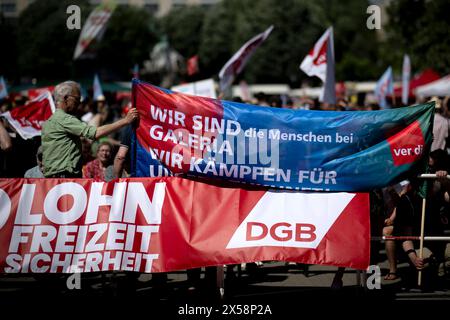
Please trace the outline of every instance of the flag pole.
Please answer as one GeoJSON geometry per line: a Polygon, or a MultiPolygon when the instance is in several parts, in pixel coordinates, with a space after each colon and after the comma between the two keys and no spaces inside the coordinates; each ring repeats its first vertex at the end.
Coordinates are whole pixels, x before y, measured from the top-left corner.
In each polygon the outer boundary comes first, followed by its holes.
{"type": "MultiPolygon", "coordinates": [[[[419,258],[422,259],[423,259],[423,252],[424,246],[423,248],[424,241],[424,237],[425,217],[425,213],[426,201],[426,197],[424,197],[422,201],[422,207],[421,222],[420,239],[419,254],[419,258]]],[[[422,270],[419,270],[418,273],[418,286],[420,287],[422,283],[422,270]]]]}

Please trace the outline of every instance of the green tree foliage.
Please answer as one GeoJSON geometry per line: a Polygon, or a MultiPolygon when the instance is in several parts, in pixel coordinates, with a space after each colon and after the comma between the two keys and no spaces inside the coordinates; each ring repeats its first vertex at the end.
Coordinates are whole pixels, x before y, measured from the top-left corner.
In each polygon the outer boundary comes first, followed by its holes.
{"type": "MultiPolygon", "coordinates": [[[[33,3],[23,11],[19,19],[18,27],[19,69],[22,76],[34,77],[51,80],[60,79],[66,79],[70,77],[91,77],[93,72],[105,71],[110,77],[126,79],[130,77],[130,70],[135,63],[140,63],[148,57],[148,53],[156,39],[154,30],[155,20],[146,11],[135,7],[125,6],[118,6],[111,17],[102,40],[93,46],[97,54],[95,59],[91,59],[72,61],[74,50],[81,30],[68,30],[66,26],[67,17],[66,8],[74,2],[70,0],[49,0],[47,1],[37,1],[33,3]]],[[[87,0],[77,1],[81,9],[83,26],[92,9],[87,0]]]]}
{"type": "MultiPolygon", "coordinates": [[[[80,31],[66,29],[66,7],[74,2],[70,0],[34,1],[21,15],[16,26],[4,23],[0,18],[0,35],[9,46],[1,52],[0,63],[1,72],[16,79],[22,76],[42,78],[53,80],[82,75],[91,77],[94,71],[106,73],[113,78],[128,79],[133,64],[145,61],[153,46],[163,35],[167,36],[170,44],[186,58],[198,53],[202,77],[217,76],[223,65],[243,44],[255,35],[274,24],[274,30],[268,39],[256,52],[237,80],[244,79],[249,83],[286,82],[296,86],[305,81],[310,82],[314,85],[320,83],[319,79],[307,77],[299,68],[299,64],[323,32],[330,26],[334,26],[334,36],[337,80],[362,80],[377,79],[388,65],[392,65],[396,71],[400,73],[403,53],[410,53],[414,70],[431,67],[442,73],[448,73],[450,44],[450,21],[447,16],[450,11],[450,2],[446,0],[402,0],[390,1],[387,10],[387,23],[380,32],[366,28],[368,0],[349,0],[344,2],[336,0],[224,0],[208,9],[197,6],[175,9],[166,16],[158,20],[141,8],[130,6],[119,6],[112,16],[102,41],[95,46],[98,54],[96,59],[73,62],[72,57],[80,31]]],[[[92,9],[88,0],[81,0],[76,2],[81,8],[83,24],[92,9]]]]}
{"type": "Polygon", "coordinates": [[[223,65],[240,46],[256,34],[265,30],[269,25],[273,24],[275,28],[265,43],[257,50],[241,76],[249,82],[286,82],[297,85],[303,80],[319,83],[318,79],[308,78],[299,68],[301,61],[326,29],[332,25],[334,29],[335,38],[336,76],[338,80],[356,80],[369,79],[377,76],[382,68],[376,64],[378,54],[376,32],[366,28],[367,11],[368,1],[354,0],[346,1],[344,6],[342,1],[332,0],[318,0],[314,1],[298,0],[261,0],[257,1],[243,0],[228,0],[220,3],[207,14],[204,25],[200,50],[200,58],[205,64],[211,74],[217,74],[223,65]]]}
{"type": "MultiPolygon", "coordinates": [[[[446,0],[435,0],[431,1],[421,0],[407,1],[409,0],[399,0],[397,1],[392,1],[387,10],[389,17],[389,23],[386,27],[388,37],[385,45],[388,49],[392,59],[399,61],[395,65],[397,70],[401,70],[401,56],[405,53],[410,53],[413,70],[418,70],[428,68],[432,68],[444,74],[449,72],[450,60],[450,20],[447,13],[450,12],[450,2],[446,0]]],[[[389,59],[384,55],[382,58],[389,59]]]]}
{"type": "Polygon", "coordinates": [[[139,63],[148,58],[149,52],[157,40],[157,36],[155,32],[156,23],[152,16],[144,10],[130,6],[118,6],[111,17],[102,41],[98,45],[98,56],[96,60],[97,68],[102,68],[115,77],[125,79],[130,78],[130,71],[134,64],[139,63]]]}
{"type": "Polygon", "coordinates": [[[344,2],[336,0],[318,0],[314,2],[315,6],[314,17],[327,26],[333,26],[334,30],[335,57],[336,63],[336,81],[351,80],[367,80],[377,78],[385,68],[383,61],[379,61],[379,44],[378,35],[375,30],[369,30],[366,25],[366,21],[369,16],[366,12],[367,8],[370,4],[368,1],[354,0],[348,0],[344,2]]]}
{"type": "MultiPolygon", "coordinates": [[[[71,74],[72,58],[75,47],[80,31],[78,30],[68,30],[66,26],[66,21],[68,17],[66,9],[69,5],[73,4],[73,0],[49,0],[45,1],[36,1],[27,7],[22,13],[19,18],[18,25],[18,44],[19,56],[18,60],[19,72],[22,76],[26,76],[50,79],[62,79],[66,78],[71,74]]],[[[87,0],[77,1],[81,9],[82,17],[82,21],[84,22],[89,10],[87,0]]]]}
{"type": "Polygon", "coordinates": [[[232,51],[231,43],[233,36],[237,31],[236,26],[234,22],[236,10],[233,10],[233,6],[236,1],[224,1],[213,7],[206,15],[203,28],[202,33],[198,35],[201,39],[199,51],[199,59],[202,66],[202,72],[209,76],[213,75],[217,75],[223,64],[231,57],[232,51]]]}
{"type": "Polygon", "coordinates": [[[165,16],[160,19],[161,32],[165,34],[170,45],[172,47],[180,53],[183,57],[188,58],[198,53],[203,25],[206,9],[199,6],[189,6],[191,7],[178,8],[171,11],[165,16]]]}

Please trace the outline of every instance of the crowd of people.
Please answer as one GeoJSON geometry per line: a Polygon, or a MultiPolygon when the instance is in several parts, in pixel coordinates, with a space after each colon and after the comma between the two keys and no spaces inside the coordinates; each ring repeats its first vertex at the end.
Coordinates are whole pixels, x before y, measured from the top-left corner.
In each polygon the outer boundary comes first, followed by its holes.
{"type": "MultiPolygon", "coordinates": [[[[53,116],[42,125],[42,136],[25,140],[18,134],[5,118],[0,118],[0,141],[1,145],[0,160],[0,177],[6,178],[23,177],[32,178],[55,177],[77,177],[90,178],[109,181],[118,176],[113,167],[114,157],[119,149],[123,155],[123,149],[128,148],[131,129],[131,124],[138,116],[136,109],[131,109],[129,100],[125,99],[120,100],[112,99],[110,106],[106,101],[104,95],[95,101],[87,98],[81,101],[80,87],[77,83],[69,81],[61,84],[54,89],[53,95],[56,106],[56,110],[53,116]],[[47,169],[44,175],[44,168],[47,169]]],[[[18,96],[11,101],[7,99],[1,101],[2,113],[22,106],[27,102],[24,97],[18,96]]],[[[125,176],[129,175],[129,166],[125,166],[125,176]]],[[[124,163],[122,162],[121,177],[124,163]]]]}
{"type": "MultiPolygon", "coordinates": [[[[132,126],[138,121],[139,115],[137,110],[131,107],[128,100],[119,101],[112,99],[107,103],[104,97],[94,101],[87,99],[81,100],[81,88],[76,82],[66,81],[56,86],[53,93],[56,109],[52,117],[43,124],[41,137],[28,140],[23,140],[3,117],[0,122],[0,177],[5,178],[19,177],[34,178],[89,178],[106,181],[129,175],[129,151],[132,126]]],[[[436,113],[434,118],[433,141],[429,155],[429,167],[431,173],[436,173],[438,179],[431,181],[426,191],[426,235],[444,235],[446,230],[450,229],[449,221],[450,199],[450,180],[446,179],[450,163],[448,158],[450,118],[450,97],[432,97],[436,105],[436,113]]],[[[416,236],[420,234],[423,182],[415,177],[410,177],[409,181],[405,181],[393,186],[371,192],[371,215],[372,235],[399,236],[416,236]]],[[[416,250],[418,246],[411,240],[387,240],[384,245],[390,268],[383,279],[389,281],[398,279],[397,263],[401,258],[405,259],[417,270],[421,270],[432,262],[436,267],[436,274],[446,272],[446,242],[434,242],[426,244],[433,254],[422,259],[416,250]]],[[[317,100],[305,98],[295,101],[287,97],[269,96],[259,93],[250,103],[272,107],[287,107],[297,109],[338,110],[378,110],[376,104],[359,107],[342,97],[335,106],[319,104],[317,100]]],[[[1,105],[2,113],[26,103],[20,98],[12,101],[4,100],[1,105]]],[[[338,287],[342,282],[342,269],[333,282],[333,287],[338,287]]],[[[198,270],[187,273],[198,282],[198,270]]],[[[243,102],[239,97],[233,101],[243,102]]]]}

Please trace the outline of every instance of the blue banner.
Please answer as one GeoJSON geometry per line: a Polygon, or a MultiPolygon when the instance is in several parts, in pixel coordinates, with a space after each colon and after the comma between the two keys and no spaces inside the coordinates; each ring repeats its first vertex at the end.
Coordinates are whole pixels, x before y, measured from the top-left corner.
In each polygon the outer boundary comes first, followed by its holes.
{"type": "Polygon", "coordinates": [[[327,191],[366,191],[391,184],[407,174],[419,165],[432,140],[432,124],[434,112],[434,103],[379,111],[309,111],[271,108],[187,95],[159,88],[138,80],[133,80],[133,101],[140,114],[140,123],[136,130],[135,144],[133,154],[134,176],[150,176],[173,175],[203,177],[270,187],[300,190],[327,191]]]}

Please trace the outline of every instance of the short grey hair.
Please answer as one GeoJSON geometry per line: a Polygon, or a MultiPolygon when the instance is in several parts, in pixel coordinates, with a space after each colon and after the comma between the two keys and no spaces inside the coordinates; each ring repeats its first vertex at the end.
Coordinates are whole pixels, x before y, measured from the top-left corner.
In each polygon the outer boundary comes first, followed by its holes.
{"type": "Polygon", "coordinates": [[[58,84],[55,88],[53,93],[55,102],[64,101],[65,97],[72,94],[75,87],[76,88],[81,92],[81,88],[79,84],[77,82],[73,81],[65,81],[65,82],[58,84]]]}

